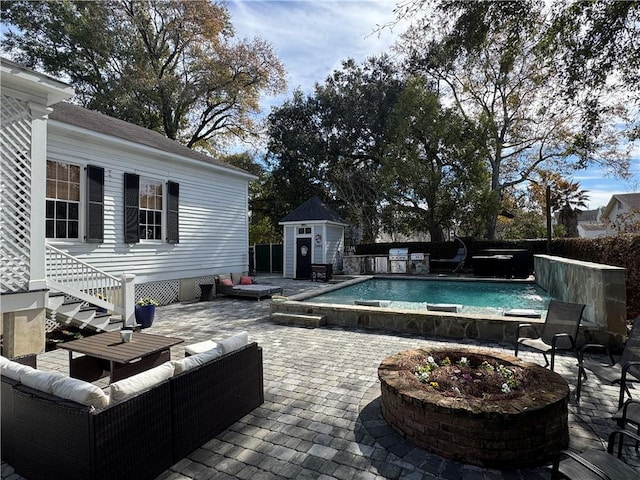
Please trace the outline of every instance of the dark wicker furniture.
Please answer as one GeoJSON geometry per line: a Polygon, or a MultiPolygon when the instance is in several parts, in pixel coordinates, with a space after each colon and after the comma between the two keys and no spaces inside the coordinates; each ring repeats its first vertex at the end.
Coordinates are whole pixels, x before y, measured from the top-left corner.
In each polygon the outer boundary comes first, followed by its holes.
{"type": "Polygon", "coordinates": [[[258,406],[263,402],[262,350],[253,343],[165,381],[125,401],[97,410],[32,389],[3,376],[1,380],[2,459],[15,468],[16,472],[31,480],[141,480],[152,479],[258,406]]]}

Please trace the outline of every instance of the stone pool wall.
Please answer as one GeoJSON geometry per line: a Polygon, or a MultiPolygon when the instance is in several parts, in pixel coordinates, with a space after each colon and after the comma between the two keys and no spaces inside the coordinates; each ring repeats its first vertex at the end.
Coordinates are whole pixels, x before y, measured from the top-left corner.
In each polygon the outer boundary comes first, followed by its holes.
{"type": "Polygon", "coordinates": [[[326,316],[326,324],[350,328],[374,329],[397,332],[413,333],[428,336],[437,336],[458,339],[468,338],[481,340],[514,342],[517,325],[525,321],[529,323],[544,323],[539,319],[527,319],[488,315],[483,316],[459,313],[433,312],[364,306],[318,303],[310,301],[297,301],[295,296],[284,302],[271,302],[271,313],[279,312],[294,315],[326,316]]]}
{"type": "Polygon", "coordinates": [[[581,303],[586,305],[583,316],[583,326],[592,327],[596,330],[603,330],[617,336],[626,336],[626,296],[625,275],[626,269],[612,266],[546,255],[534,255],[534,266],[536,283],[553,297],[566,302],[581,303]]]}

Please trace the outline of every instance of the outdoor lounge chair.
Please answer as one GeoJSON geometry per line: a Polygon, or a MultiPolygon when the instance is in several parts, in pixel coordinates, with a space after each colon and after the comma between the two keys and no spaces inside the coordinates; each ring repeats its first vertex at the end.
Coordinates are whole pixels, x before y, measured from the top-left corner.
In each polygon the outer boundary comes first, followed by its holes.
{"type": "MultiPolygon", "coordinates": [[[[576,398],[579,402],[583,380],[587,380],[587,371],[599,378],[612,384],[620,384],[620,391],[618,408],[622,409],[625,399],[625,393],[631,396],[626,382],[640,381],[640,317],[634,321],[632,329],[626,341],[618,362],[614,362],[608,349],[604,345],[596,344],[586,344],[581,348],[578,356],[579,364],[576,398]],[[604,364],[584,355],[591,350],[605,351],[611,361],[609,364],[604,364]]],[[[634,423],[640,423],[640,412],[630,416],[637,419],[634,423]]],[[[631,414],[638,408],[633,405],[631,414]]]]}
{"type": "Polygon", "coordinates": [[[542,333],[537,337],[525,337],[521,336],[521,330],[526,328],[535,330],[534,325],[530,323],[519,324],[516,331],[515,357],[519,355],[518,354],[520,344],[533,348],[542,352],[545,360],[545,367],[549,366],[549,362],[546,354],[551,351],[551,358],[550,367],[553,372],[554,368],[554,362],[556,350],[575,350],[575,344],[582,314],[586,305],[551,300],[548,309],[544,325],[542,327],[542,333]]]}
{"type": "Polygon", "coordinates": [[[431,259],[429,260],[431,270],[448,271],[456,273],[462,271],[467,255],[467,248],[463,241],[459,238],[455,236],[455,240],[459,241],[461,245],[456,253],[452,258],[438,259],[431,259]]]}
{"type": "Polygon", "coordinates": [[[565,478],[572,480],[637,480],[639,471],[622,461],[622,443],[625,436],[640,442],[640,436],[625,430],[616,430],[610,434],[608,442],[607,453],[597,450],[589,450],[582,453],[578,453],[568,450],[563,450],[555,460],[552,471],[552,480],[560,479],[560,474],[565,478]],[[616,442],[616,437],[620,437],[620,445],[617,458],[613,453],[616,442]]]}

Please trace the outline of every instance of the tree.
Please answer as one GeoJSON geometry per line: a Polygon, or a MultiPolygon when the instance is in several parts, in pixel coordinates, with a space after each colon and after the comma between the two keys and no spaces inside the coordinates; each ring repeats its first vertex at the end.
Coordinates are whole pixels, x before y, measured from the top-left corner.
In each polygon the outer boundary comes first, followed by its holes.
{"type": "MultiPolygon", "coordinates": [[[[545,36],[545,48],[562,52],[561,61],[566,97],[584,102],[586,106],[583,122],[585,131],[597,130],[606,117],[603,113],[609,108],[605,99],[610,95],[623,94],[629,103],[634,104],[636,109],[640,107],[640,51],[637,41],[640,35],[640,1],[611,1],[598,0],[587,2],[559,2],[555,4],[552,22],[545,36]]],[[[630,141],[640,139],[640,116],[634,114],[631,118],[627,130],[630,141]]]]}
{"type": "Polygon", "coordinates": [[[428,231],[432,241],[442,241],[447,238],[450,231],[470,215],[477,215],[477,208],[482,202],[477,198],[487,180],[487,172],[482,163],[477,160],[480,146],[473,141],[476,137],[473,126],[458,116],[450,109],[444,109],[437,94],[426,87],[424,79],[416,77],[409,80],[405,89],[400,93],[392,116],[389,123],[389,134],[382,169],[382,184],[385,188],[385,201],[389,204],[384,210],[388,230],[409,234],[428,231]]]}
{"type": "Polygon", "coordinates": [[[472,123],[477,123],[485,146],[485,160],[491,172],[490,185],[492,197],[485,215],[487,238],[495,238],[497,220],[503,190],[526,182],[538,167],[567,171],[573,168],[581,168],[594,161],[616,166],[623,174],[628,168],[628,159],[618,148],[623,139],[621,133],[615,129],[613,119],[618,110],[610,109],[608,127],[586,136],[579,123],[585,111],[580,104],[569,105],[556,95],[560,82],[556,68],[557,56],[541,53],[541,32],[545,32],[548,24],[542,10],[532,2],[441,2],[441,17],[424,19],[405,34],[402,46],[408,53],[408,68],[428,76],[455,107],[461,116],[472,123]],[[443,25],[441,32],[432,30],[430,25],[443,25]]]}
{"type": "Polygon", "coordinates": [[[367,59],[362,65],[348,59],[321,84],[317,84],[313,94],[305,96],[299,91],[282,106],[273,110],[268,119],[269,145],[269,160],[272,164],[273,192],[277,192],[277,201],[295,205],[312,195],[318,195],[355,226],[365,241],[375,241],[380,227],[379,215],[382,198],[379,181],[380,169],[386,143],[387,124],[395,104],[395,99],[402,86],[402,81],[395,67],[387,56],[367,59]]]}
{"type": "Polygon", "coordinates": [[[11,53],[16,61],[49,74],[66,77],[76,89],[76,101],[89,108],[160,132],[191,147],[214,149],[224,144],[224,139],[231,137],[245,138],[258,132],[251,116],[259,110],[258,99],[263,93],[278,93],[284,89],[284,68],[268,44],[260,39],[233,41],[233,30],[227,9],[223,4],[201,0],[160,2],[151,0],[70,1],[63,0],[48,2],[15,1],[2,3],[2,21],[8,30],[2,42],[3,49],[11,53]]]}

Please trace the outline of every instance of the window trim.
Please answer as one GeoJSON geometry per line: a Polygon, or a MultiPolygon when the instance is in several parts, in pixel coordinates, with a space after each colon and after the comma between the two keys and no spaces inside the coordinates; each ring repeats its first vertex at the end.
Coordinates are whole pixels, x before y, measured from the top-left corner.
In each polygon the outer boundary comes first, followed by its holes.
{"type": "Polygon", "coordinates": [[[44,229],[44,233],[47,243],[54,245],[68,245],[84,243],[86,224],[85,214],[86,210],[85,200],[86,196],[86,184],[85,165],[51,157],[47,157],[46,162],[51,162],[64,164],[77,167],[79,168],[79,189],[78,212],[78,237],[64,238],[48,237],[46,233],[46,223],[47,219],[46,212],[46,202],[51,200],[56,201],[59,199],[53,199],[47,196],[46,187],[47,176],[45,171],[45,194],[44,217],[43,221],[45,222],[44,229]]]}

